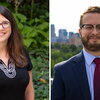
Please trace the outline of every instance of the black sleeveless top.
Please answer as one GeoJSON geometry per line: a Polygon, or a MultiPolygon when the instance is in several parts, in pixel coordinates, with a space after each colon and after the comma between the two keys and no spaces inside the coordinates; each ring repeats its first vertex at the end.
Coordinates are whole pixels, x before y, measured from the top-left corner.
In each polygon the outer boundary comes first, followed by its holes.
{"type": "Polygon", "coordinates": [[[23,68],[15,67],[16,75],[14,78],[10,78],[6,75],[4,71],[0,69],[0,100],[25,100],[25,90],[29,82],[29,75],[28,70],[29,72],[32,68],[32,64],[28,55],[27,54],[28,62],[28,66],[23,68]]]}

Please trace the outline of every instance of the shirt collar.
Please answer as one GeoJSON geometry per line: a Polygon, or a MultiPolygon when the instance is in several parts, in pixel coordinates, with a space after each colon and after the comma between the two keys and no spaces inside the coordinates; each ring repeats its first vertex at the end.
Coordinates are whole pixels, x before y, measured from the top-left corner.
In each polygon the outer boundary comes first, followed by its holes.
{"type": "MultiPolygon", "coordinates": [[[[97,56],[94,56],[88,52],[84,49],[83,48],[83,52],[85,60],[88,65],[90,65],[97,56]]],[[[98,56],[99,57],[100,59],[100,56],[98,56]]]]}

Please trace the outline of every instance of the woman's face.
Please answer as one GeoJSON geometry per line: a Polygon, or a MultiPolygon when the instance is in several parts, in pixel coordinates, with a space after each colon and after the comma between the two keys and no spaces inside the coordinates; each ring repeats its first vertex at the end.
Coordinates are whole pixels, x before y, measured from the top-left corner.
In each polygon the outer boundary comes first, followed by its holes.
{"type": "Polygon", "coordinates": [[[11,24],[9,20],[4,17],[4,16],[0,14],[0,43],[7,43],[8,40],[11,34],[11,24]]]}

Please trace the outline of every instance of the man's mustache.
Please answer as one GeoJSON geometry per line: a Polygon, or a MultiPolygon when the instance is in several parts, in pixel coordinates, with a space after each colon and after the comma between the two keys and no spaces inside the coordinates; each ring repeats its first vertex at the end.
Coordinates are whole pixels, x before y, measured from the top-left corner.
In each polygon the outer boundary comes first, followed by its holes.
{"type": "Polygon", "coordinates": [[[86,37],[89,39],[100,39],[100,35],[92,35],[90,36],[86,37]]]}

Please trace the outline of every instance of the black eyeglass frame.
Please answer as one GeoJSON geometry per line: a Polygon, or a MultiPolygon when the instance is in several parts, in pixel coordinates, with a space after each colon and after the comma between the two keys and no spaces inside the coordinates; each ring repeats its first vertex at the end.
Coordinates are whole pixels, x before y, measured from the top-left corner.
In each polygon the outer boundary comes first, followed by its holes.
{"type": "Polygon", "coordinates": [[[11,23],[8,21],[4,21],[1,23],[0,24],[4,30],[6,28],[9,26],[6,27],[2,24],[6,24],[10,25],[11,23]]]}
{"type": "Polygon", "coordinates": [[[100,24],[84,24],[80,25],[81,30],[85,25],[89,25],[92,26],[93,29],[95,25],[96,29],[97,29],[98,26],[100,26],[100,24]]]}

